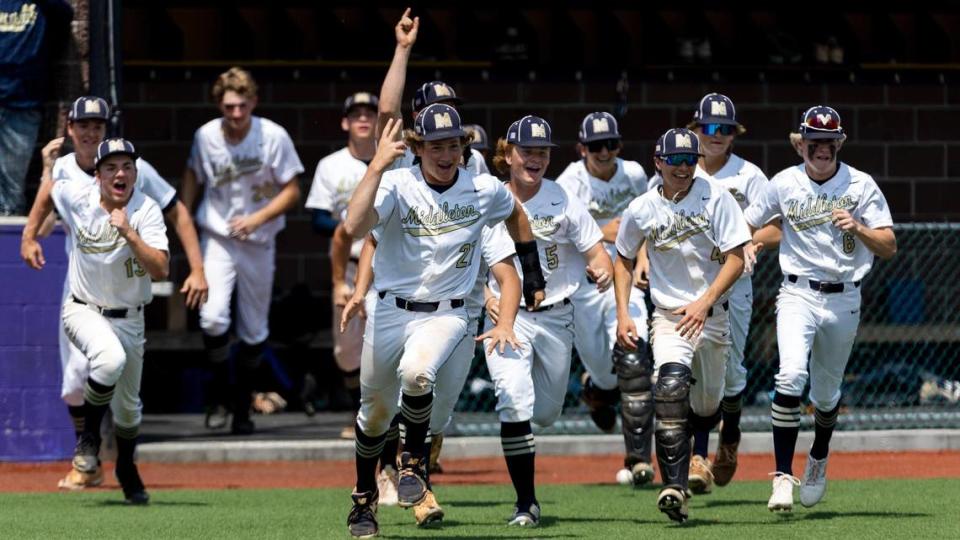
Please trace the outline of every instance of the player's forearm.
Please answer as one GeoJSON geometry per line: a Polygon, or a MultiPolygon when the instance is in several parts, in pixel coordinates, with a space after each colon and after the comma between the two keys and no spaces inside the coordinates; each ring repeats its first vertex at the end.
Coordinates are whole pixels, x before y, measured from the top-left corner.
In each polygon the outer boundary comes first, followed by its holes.
{"type": "Polygon", "coordinates": [[[516,202],[512,213],[504,222],[509,234],[515,243],[529,242],[535,240],[526,215],[519,202],[516,202]]]}
{"type": "Polygon", "coordinates": [[[257,221],[260,225],[270,222],[295,207],[299,203],[300,197],[300,191],[298,179],[295,177],[286,183],[278,194],[265,206],[255,213],[257,221]]]}
{"type": "Polygon", "coordinates": [[[522,292],[522,285],[514,264],[515,257],[511,257],[496,264],[491,268],[491,272],[498,284],[501,292],[500,299],[499,317],[496,324],[500,328],[512,330],[519,309],[522,292]]]}
{"type": "Polygon", "coordinates": [[[588,266],[595,271],[603,271],[609,276],[613,276],[613,265],[609,256],[601,242],[597,242],[587,253],[588,266]]]}
{"type": "Polygon", "coordinates": [[[896,238],[893,229],[888,227],[876,229],[869,228],[864,225],[860,225],[854,234],[859,238],[870,251],[882,259],[889,260],[896,254],[897,248],[896,238]]]}
{"type": "Polygon", "coordinates": [[[54,209],[54,205],[52,197],[52,189],[54,183],[47,170],[45,170],[35,199],[28,216],[27,222],[23,229],[22,236],[23,240],[36,240],[39,234],[41,226],[54,209]]]}
{"type": "Polygon", "coordinates": [[[635,260],[627,259],[618,253],[614,266],[614,285],[616,302],[617,314],[618,319],[630,319],[629,310],[629,300],[633,283],[633,270],[635,266],[635,260]]]}
{"type": "Polygon", "coordinates": [[[742,274],[744,269],[744,253],[742,247],[739,247],[724,253],[725,260],[717,276],[702,297],[709,305],[715,304],[739,278],[742,274]]]}
{"type": "Polygon", "coordinates": [[[203,273],[204,269],[202,256],[199,243],[198,234],[193,220],[185,204],[181,201],[177,201],[173,208],[167,214],[167,218],[172,224],[183,248],[186,256],[191,273],[203,273]]]}
{"type": "Polygon", "coordinates": [[[350,252],[352,244],[352,240],[346,233],[342,226],[338,225],[334,231],[331,241],[331,279],[333,284],[336,285],[345,283],[346,269],[349,262],[350,252]]]}
{"type": "Polygon", "coordinates": [[[376,168],[371,163],[360,182],[357,186],[349,202],[347,216],[343,222],[344,229],[351,238],[359,238],[368,234],[377,223],[377,216],[374,205],[376,195],[384,170],[376,168]]]}
{"type": "Polygon", "coordinates": [[[777,249],[782,237],[782,231],[779,219],[775,219],[753,233],[753,242],[763,242],[764,250],[773,249],[777,249]]]}
{"type": "Polygon", "coordinates": [[[395,49],[394,55],[382,86],[379,98],[377,129],[375,135],[378,141],[388,118],[401,118],[401,106],[402,96],[405,85],[405,79],[411,48],[398,44],[395,49]]]}
{"type": "Polygon", "coordinates": [[[374,273],[372,261],[375,253],[376,245],[372,238],[367,237],[364,243],[358,263],[358,269],[354,288],[355,294],[365,296],[374,282],[374,273]]]}
{"type": "Polygon", "coordinates": [[[169,256],[167,252],[150,246],[146,244],[140,235],[131,228],[124,238],[131,249],[140,265],[144,268],[153,280],[162,280],[167,279],[169,272],[169,256]]]}
{"type": "Polygon", "coordinates": [[[618,218],[613,220],[612,220],[602,227],[601,226],[601,231],[603,235],[603,241],[610,244],[615,244],[617,235],[619,230],[620,223],[620,219],[618,218]]]}
{"type": "Polygon", "coordinates": [[[195,174],[188,166],[184,171],[179,192],[180,199],[190,214],[194,211],[198,193],[199,187],[195,174]]]}

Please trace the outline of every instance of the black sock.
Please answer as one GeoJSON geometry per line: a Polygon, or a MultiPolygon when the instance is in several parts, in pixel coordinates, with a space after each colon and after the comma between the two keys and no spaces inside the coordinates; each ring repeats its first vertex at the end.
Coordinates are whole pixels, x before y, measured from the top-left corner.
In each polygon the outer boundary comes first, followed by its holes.
{"type": "Polygon", "coordinates": [[[137,443],[137,438],[140,426],[126,427],[115,425],[117,445],[117,466],[133,464],[134,460],[134,455],[137,443]]]}
{"type": "Polygon", "coordinates": [[[210,336],[204,333],[203,341],[211,377],[205,390],[207,407],[227,406],[228,400],[229,379],[228,374],[229,340],[229,334],[225,333],[219,336],[210,336]]]}
{"type": "Polygon", "coordinates": [[[237,352],[236,371],[236,383],[233,394],[233,423],[249,420],[252,396],[255,389],[256,377],[262,358],[264,342],[252,345],[241,342],[237,352]]]}
{"type": "Polygon", "coordinates": [[[100,434],[100,428],[103,416],[104,416],[113,396],[115,387],[114,385],[109,386],[99,383],[88,377],[84,390],[84,429],[83,433],[91,435],[98,444],[101,439],[100,434]]]}
{"type": "Polygon", "coordinates": [[[423,457],[428,455],[429,451],[425,444],[433,402],[433,391],[419,396],[412,396],[402,392],[401,401],[401,413],[405,429],[404,451],[410,453],[412,457],[423,457]]]}
{"type": "Polygon", "coordinates": [[[810,451],[810,456],[818,460],[826,458],[829,452],[829,445],[837,420],[840,406],[839,403],[831,410],[826,412],[822,411],[818,408],[815,411],[815,436],[813,444],[810,451]]]}
{"type": "Polygon", "coordinates": [[[511,479],[517,494],[517,504],[522,509],[526,506],[536,502],[535,489],[535,444],[530,421],[523,422],[501,422],[501,443],[507,466],[511,479]]]}
{"type": "Polygon", "coordinates": [[[344,385],[350,397],[352,406],[354,411],[359,410],[361,397],[360,386],[360,370],[358,369],[348,372],[342,372],[344,385]]]}
{"type": "Polygon", "coordinates": [[[74,426],[75,435],[78,439],[84,430],[85,419],[84,406],[76,406],[68,405],[68,409],[71,420],[74,426]]]}
{"type": "Polygon", "coordinates": [[[376,475],[377,466],[385,442],[386,434],[375,437],[367,436],[357,423],[355,430],[356,474],[357,474],[356,491],[360,493],[377,490],[376,475]]]}
{"type": "Polygon", "coordinates": [[[701,416],[696,414],[691,411],[688,414],[689,429],[694,432],[694,440],[693,455],[698,455],[705,458],[708,456],[709,434],[720,420],[720,413],[718,409],[712,416],[701,416]]]}
{"type": "Polygon", "coordinates": [[[799,396],[790,396],[776,392],[773,402],[771,412],[776,464],[776,471],[792,475],[792,462],[799,430],[801,409],[799,396]]]}
{"type": "Polygon", "coordinates": [[[384,466],[389,465],[395,469],[397,468],[397,457],[400,441],[400,436],[399,427],[401,420],[401,416],[398,412],[394,417],[385,436],[385,443],[379,459],[381,470],[384,466]]]}
{"type": "Polygon", "coordinates": [[[736,394],[738,395],[723,398],[720,405],[722,420],[722,427],[720,433],[721,443],[726,444],[738,443],[741,439],[740,420],[742,409],[742,398],[743,392],[736,394]]]}

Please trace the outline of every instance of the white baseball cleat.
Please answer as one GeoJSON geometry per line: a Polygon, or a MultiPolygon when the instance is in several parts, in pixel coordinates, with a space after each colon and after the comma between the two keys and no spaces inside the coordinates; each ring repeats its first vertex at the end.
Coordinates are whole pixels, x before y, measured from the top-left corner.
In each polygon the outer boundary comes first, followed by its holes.
{"type": "Polygon", "coordinates": [[[827,481],[826,476],[826,472],[828,457],[818,460],[808,455],[804,476],[800,490],[800,498],[801,504],[805,507],[811,507],[817,504],[823,497],[825,493],[827,481]]]}
{"type": "Polygon", "coordinates": [[[398,494],[397,490],[398,478],[398,473],[396,469],[390,465],[386,465],[381,470],[377,478],[377,485],[379,493],[379,506],[396,506],[398,503],[398,494]]]}
{"type": "Polygon", "coordinates": [[[772,485],[773,489],[772,494],[768,502],[768,509],[773,512],[792,512],[794,498],[793,493],[793,487],[801,484],[800,480],[791,475],[779,472],[771,473],[774,476],[772,485]]]}

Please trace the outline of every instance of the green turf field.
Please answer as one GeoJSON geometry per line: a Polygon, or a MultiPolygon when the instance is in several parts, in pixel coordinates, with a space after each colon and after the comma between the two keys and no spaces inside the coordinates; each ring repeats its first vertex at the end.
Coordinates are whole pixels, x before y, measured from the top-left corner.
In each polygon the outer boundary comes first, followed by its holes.
{"type": "MultiPolygon", "coordinates": [[[[655,509],[655,490],[633,490],[616,486],[543,486],[538,491],[544,514],[540,529],[522,530],[505,527],[505,518],[509,515],[512,490],[507,486],[485,487],[439,487],[437,493],[448,514],[442,525],[431,529],[417,529],[410,512],[393,507],[380,510],[381,536],[385,538],[429,537],[436,540],[459,538],[623,538],[670,533],[670,538],[712,539],[767,538],[785,539],[840,538],[955,538],[960,536],[960,490],[956,480],[910,480],[832,481],[825,500],[814,509],[803,509],[798,502],[793,515],[772,515],[765,507],[770,488],[767,482],[743,482],[691,500],[691,520],[682,526],[671,523],[655,509]]],[[[122,504],[119,491],[41,494],[0,494],[0,538],[152,538],[349,538],[344,524],[350,501],[346,489],[302,490],[153,491],[150,507],[128,507],[122,504]]]]}

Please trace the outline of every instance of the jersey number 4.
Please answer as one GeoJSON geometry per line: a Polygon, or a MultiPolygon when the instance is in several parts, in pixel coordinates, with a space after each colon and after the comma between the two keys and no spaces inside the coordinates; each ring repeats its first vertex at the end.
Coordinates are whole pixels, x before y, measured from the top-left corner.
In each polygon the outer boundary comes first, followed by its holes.
{"type": "Polygon", "coordinates": [[[146,272],[135,258],[131,257],[124,262],[127,278],[142,277],[146,275],[146,272]]]}
{"type": "Polygon", "coordinates": [[[718,264],[723,265],[726,260],[726,255],[720,251],[718,247],[714,247],[711,253],[710,259],[717,262],[718,264]]]}

